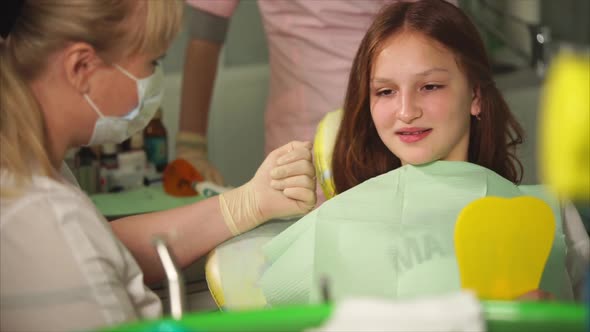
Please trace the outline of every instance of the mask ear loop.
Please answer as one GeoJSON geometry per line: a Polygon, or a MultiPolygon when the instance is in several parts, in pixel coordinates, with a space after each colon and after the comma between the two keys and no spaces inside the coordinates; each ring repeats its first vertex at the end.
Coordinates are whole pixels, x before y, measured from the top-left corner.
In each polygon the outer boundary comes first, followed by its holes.
{"type": "Polygon", "coordinates": [[[88,95],[88,94],[85,93],[83,96],[88,103],[91,107],[99,116],[99,117],[104,118],[104,116],[95,103],[92,101],[88,95]]]}
{"type": "Polygon", "coordinates": [[[145,93],[145,87],[138,83],[147,79],[151,76],[153,76],[158,69],[160,66],[161,68],[161,62],[157,60],[157,67],[151,75],[147,77],[142,79],[138,78],[122,67],[116,64],[112,65],[120,71],[125,75],[136,82],[139,86],[138,96],[139,100],[145,93]]]}
{"type": "Polygon", "coordinates": [[[120,66],[116,64],[114,64],[115,69],[116,68],[124,74],[135,81],[139,81],[139,79],[129,72],[120,66]]]}
{"type": "MultiPolygon", "coordinates": [[[[124,117],[127,121],[133,118],[139,113],[139,109],[141,105],[142,101],[142,95],[143,91],[138,91],[137,90],[138,96],[138,106],[132,111],[124,117]]],[[[112,65],[122,73],[131,79],[138,84],[141,80],[136,77],[128,71],[122,67],[116,64],[112,65]]],[[[141,86],[140,89],[141,90],[141,86]]]]}
{"type": "MultiPolygon", "coordinates": [[[[141,79],[138,78],[122,67],[116,64],[112,65],[119,70],[124,74],[130,78],[136,81],[140,81],[141,79]]],[[[159,61],[157,61],[157,65],[158,67],[161,66],[161,62],[159,61]]],[[[155,69],[154,72],[155,74],[155,71],[158,69],[155,69]]],[[[153,73],[152,74],[153,76],[153,73]]]]}

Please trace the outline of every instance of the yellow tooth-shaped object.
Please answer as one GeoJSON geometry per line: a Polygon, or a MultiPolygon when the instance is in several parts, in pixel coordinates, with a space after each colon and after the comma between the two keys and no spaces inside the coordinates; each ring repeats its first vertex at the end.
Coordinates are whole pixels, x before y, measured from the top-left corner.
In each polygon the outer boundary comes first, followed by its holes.
{"type": "Polygon", "coordinates": [[[538,288],[544,268],[552,246],[555,232],[555,222],[551,208],[542,200],[528,196],[522,196],[516,198],[508,199],[496,197],[487,197],[476,200],[465,207],[460,213],[456,223],[454,237],[456,254],[460,275],[462,288],[474,290],[481,299],[498,300],[511,300],[527,292],[538,288]]]}

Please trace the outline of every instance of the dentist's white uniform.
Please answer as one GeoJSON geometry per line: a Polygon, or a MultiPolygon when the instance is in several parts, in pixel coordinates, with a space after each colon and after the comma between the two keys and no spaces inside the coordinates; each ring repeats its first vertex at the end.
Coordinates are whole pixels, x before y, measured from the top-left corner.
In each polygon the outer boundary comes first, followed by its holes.
{"type": "MultiPolygon", "coordinates": [[[[142,272],[126,247],[116,238],[107,222],[77,185],[69,170],[63,169],[63,180],[59,182],[46,177],[35,176],[24,194],[14,199],[2,198],[0,202],[0,331],[56,331],[87,330],[139,319],[158,318],[162,311],[160,299],[144,285],[142,272]]],[[[7,171],[2,171],[0,179],[2,189],[13,180],[7,171]]]]}

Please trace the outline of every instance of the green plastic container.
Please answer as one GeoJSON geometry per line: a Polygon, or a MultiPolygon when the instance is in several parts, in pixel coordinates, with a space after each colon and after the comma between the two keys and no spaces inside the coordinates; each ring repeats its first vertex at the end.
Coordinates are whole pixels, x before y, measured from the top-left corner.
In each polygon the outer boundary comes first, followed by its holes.
{"type": "MultiPolygon", "coordinates": [[[[313,306],[298,306],[279,308],[273,308],[249,311],[198,313],[187,314],[180,320],[165,319],[132,323],[109,328],[102,332],[250,332],[295,332],[319,326],[328,318],[332,310],[331,304],[313,306]]],[[[524,332],[528,331],[543,332],[583,332],[586,324],[588,308],[583,305],[552,302],[528,302],[482,301],[488,332],[524,332]]]]}

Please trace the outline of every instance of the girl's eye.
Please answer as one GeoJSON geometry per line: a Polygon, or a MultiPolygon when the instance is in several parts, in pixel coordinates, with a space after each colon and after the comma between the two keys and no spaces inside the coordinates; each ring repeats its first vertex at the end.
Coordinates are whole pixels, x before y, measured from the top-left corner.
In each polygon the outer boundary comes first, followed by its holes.
{"type": "Polygon", "coordinates": [[[433,91],[441,89],[445,86],[444,85],[434,84],[428,84],[423,87],[423,90],[429,91],[433,91]]]}
{"type": "Polygon", "coordinates": [[[377,90],[376,95],[380,97],[383,96],[389,96],[393,94],[393,90],[389,89],[382,89],[378,91],[377,90]]]}

